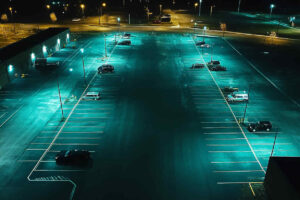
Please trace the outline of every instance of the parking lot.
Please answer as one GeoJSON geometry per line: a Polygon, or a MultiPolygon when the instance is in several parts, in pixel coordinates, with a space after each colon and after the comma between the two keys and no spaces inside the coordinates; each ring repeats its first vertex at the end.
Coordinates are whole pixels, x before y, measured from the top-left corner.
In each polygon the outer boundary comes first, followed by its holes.
{"type": "Polygon", "coordinates": [[[92,33],[78,34],[75,41],[66,48],[54,54],[50,59],[62,61],[61,69],[49,74],[41,74],[37,72],[30,72],[28,77],[17,81],[0,91],[0,125],[2,137],[0,149],[4,152],[0,162],[2,170],[12,166],[1,180],[1,189],[7,189],[6,194],[0,194],[4,199],[11,194],[9,188],[18,187],[25,198],[42,198],[45,191],[49,193],[48,199],[65,199],[72,195],[76,199],[218,199],[238,199],[245,194],[252,197],[251,184],[262,183],[275,138],[277,134],[273,156],[299,156],[297,133],[299,126],[296,120],[299,116],[299,109],[289,97],[283,95],[276,85],[263,74],[227,41],[222,38],[206,36],[205,41],[212,46],[208,48],[197,47],[194,43],[204,38],[186,34],[145,32],[141,33],[133,32],[131,38],[132,45],[115,45],[114,33],[108,33],[106,37],[108,57],[104,59],[104,34],[92,33]],[[55,157],[58,151],[68,149],[82,149],[90,151],[92,160],[86,166],[60,165],[56,164],[55,157]],[[249,102],[229,104],[225,98],[228,93],[223,93],[221,89],[227,86],[236,87],[249,93],[249,102]],[[219,60],[228,71],[209,71],[206,65],[203,69],[191,69],[192,64],[209,62],[213,52],[213,60],[219,60]],[[269,131],[250,133],[245,125],[261,120],[270,120],[274,127],[269,131]],[[98,74],[96,69],[104,63],[109,63],[115,67],[115,73],[98,74]],[[82,97],[88,92],[100,92],[101,100],[87,100],[82,97]],[[59,83],[62,100],[63,114],[60,105],[57,83],[59,83]],[[86,76],[84,79],[82,61],[84,61],[86,76]],[[80,53],[80,48],[84,48],[84,54],[80,53]],[[34,189],[34,193],[27,192],[34,189]]]}

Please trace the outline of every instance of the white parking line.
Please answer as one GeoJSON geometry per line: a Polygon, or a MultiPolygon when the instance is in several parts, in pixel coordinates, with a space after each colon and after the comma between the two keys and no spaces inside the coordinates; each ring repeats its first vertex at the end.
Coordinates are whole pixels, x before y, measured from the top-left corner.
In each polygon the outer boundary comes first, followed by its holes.
{"type": "Polygon", "coordinates": [[[6,112],[4,113],[0,116],[0,119],[3,117],[8,113],[6,112]]]}
{"type": "MultiPolygon", "coordinates": [[[[246,146],[249,144],[205,144],[208,146],[246,146]]],[[[257,143],[259,144],[252,143],[252,146],[259,146],[263,145],[264,146],[269,145],[273,145],[273,143],[257,143]]],[[[276,143],[276,145],[290,145],[293,143],[276,143]]]]}
{"type": "Polygon", "coordinates": [[[77,131],[63,131],[60,133],[69,134],[75,133],[88,134],[99,134],[100,132],[100,134],[105,132],[103,131],[81,131],[83,132],[77,131]]]}
{"type": "Polygon", "coordinates": [[[204,129],[239,129],[239,127],[233,126],[235,127],[231,126],[233,127],[201,127],[204,129]]]}
{"type": "Polygon", "coordinates": [[[12,118],[24,105],[25,104],[22,105],[14,112],[0,125],[0,128],[12,118]]]}
{"type": "Polygon", "coordinates": [[[250,184],[248,183],[255,184],[263,184],[263,182],[217,182],[217,184],[250,184]]]}
{"type": "Polygon", "coordinates": [[[243,133],[239,132],[215,132],[213,133],[204,133],[202,134],[211,135],[240,135],[243,133]]]}
{"type": "Polygon", "coordinates": [[[259,172],[264,172],[264,170],[234,170],[232,171],[212,171],[215,173],[244,173],[259,172]]]}
{"type": "Polygon", "coordinates": [[[257,161],[235,161],[237,162],[232,161],[224,162],[220,161],[222,162],[210,162],[213,164],[232,164],[247,163],[257,163],[257,161]]]}
{"type": "Polygon", "coordinates": [[[280,88],[272,81],[263,73],[255,66],[242,54],[233,46],[230,42],[223,38],[232,49],[234,50],[245,59],[248,64],[259,74],[266,80],[275,88],[282,94],[285,96],[293,103],[299,108],[300,108],[300,104],[295,100],[292,98],[280,88]]]}
{"type": "Polygon", "coordinates": [[[36,169],[33,171],[40,172],[49,172],[47,171],[51,172],[55,171],[60,172],[84,172],[88,170],[60,170],[50,169],[52,170],[48,169],[50,170],[44,169],[36,169]]]}

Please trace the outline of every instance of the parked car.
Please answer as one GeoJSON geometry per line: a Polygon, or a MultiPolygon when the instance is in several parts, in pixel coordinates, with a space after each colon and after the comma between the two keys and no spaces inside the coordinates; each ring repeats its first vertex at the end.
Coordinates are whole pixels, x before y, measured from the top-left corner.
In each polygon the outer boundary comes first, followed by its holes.
{"type": "Polygon", "coordinates": [[[228,93],[236,92],[240,90],[239,89],[235,87],[227,86],[223,88],[222,87],[222,91],[228,93]]]}
{"type": "Polygon", "coordinates": [[[131,45],[131,41],[129,40],[124,40],[120,42],[119,41],[118,45],[131,45]]]}
{"type": "Polygon", "coordinates": [[[88,162],[90,159],[90,152],[86,150],[80,150],[74,149],[76,150],[63,150],[58,153],[55,158],[57,164],[82,164],[88,162]]]}
{"type": "Polygon", "coordinates": [[[210,45],[208,44],[204,44],[199,46],[202,48],[210,48],[210,45]]]}
{"type": "Polygon", "coordinates": [[[198,41],[197,43],[196,41],[196,46],[200,46],[205,44],[205,42],[203,41],[198,41]]]}
{"type": "Polygon", "coordinates": [[[59,66],[59,62],[49,62],[48,63],[47,58],[36,58],[36,59],[34,63],[35,68],[39,70],[51,70],[57,68],[59,66]]]}
{"type": "Polygon", "coordinates": [[[216,60],[213,60],[207,63],[208,66],[213,65],[220,65],[221,64],[220,61],[216,60]]]}
{"type": "Polygon", "coordinates": [[[128,39],[130,39],[131,35],[130,33],[124,33],[123,38],[128,39]]]}
{"type": "Polygon", "coordinates": [[[161,24],[161,21],[159,20],[153,20],[153,24],[161,24]]]}
{"type": "Polygon", "coordinates": [[[204,68],[205,66],[206,65],[199,63],[195,63],[197,64],[193,64],[191,68],[194,69],[204,68]]]}
{"type": "Polygon", "coordinates": [[[240,102],[247,102],[248,100],[248,93],[245,91],[236,91],[238,92],[234,92],[230,94],[226,97],[226,99],[229,103],[240,102]]]}
{"type": "Polygon", "coordinates": [[[112,65],[108,64],[104,64],[98,68],[98,72],[99,74],[102,73],[106,73],[110,72],[110,73],[114,72],[114,67],[112,65]]]}
{"type": "Polygon", "coordinates": [[[226,71],[227,70],[226,67],[219,65],[209,65],[208,67],[210,71],[226,71]]]}
{"type": "Polygon", "coordinates": [[[100,92],[87,92],[82,99],[85,100],[100,100],[100,92]]]}
{"type": "Polygon", "coordinates": [[[255,123],[249,123],[247,128],[249,128],[247,129],[251,132],[262,131],[270,131],[272,129],[272,125],[270,121],[259,121],[255,123]]]}

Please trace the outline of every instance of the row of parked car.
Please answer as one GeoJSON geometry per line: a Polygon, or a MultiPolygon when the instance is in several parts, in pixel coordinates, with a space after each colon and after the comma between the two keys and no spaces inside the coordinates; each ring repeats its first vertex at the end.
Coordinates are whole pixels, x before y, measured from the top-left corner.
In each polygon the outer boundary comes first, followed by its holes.
{"type": "MultiPolygon", "coordinates": [[[[249,95],[247,91],[239,91],[239,89],[234,87],[226,87],[222,88],[222,91],[225,96],[226,101],[229,103],[235,103],[248,102],[249,100],[249,95]]],[[[211,60],[211,61],[205,64],[201,63],[196,63],[192,65],[191,69],[200,69],[205,68],[206,65],[210,71],[227,71],[226,67],[222,66],[219,60],[211,60]]],[[[272,128],[272,123],[269,121],[259,121],[254,123],[250,123],[247,125],[247,129],[251,132],[267,131],[268,133],[272,128]]],[[[210,45],[205,43],[204,39],[203,41],[200,41],[196,42],[196,46],[198,46],[202,48],[210,48],[210,45]]]]}
{"type": "MultiPolygon", "coordinates": [[[[57,164],[62,164],[81,165],[86,164],[91,160],[90,156],[90,152],[86,150],[80,150],[76,149],[74,150],[63,150],[58,153],[55,158],[57,164]]],[[[84,100],[99,100],[101,99],[101,95],[99,91],[89,91],[81,98],[84,100]]],[[[114,66],[106,63],[97,68],[98,74],[113,73],[114,71],[114,66]]],[[[124,40],[120,42],[118,42],[118,45],[131,45],[131,41],[129,40],[124,40]]],[[[126,32],[123,36],[124,39],[130,39],[131,34],[127,33],[126,32]]]]}

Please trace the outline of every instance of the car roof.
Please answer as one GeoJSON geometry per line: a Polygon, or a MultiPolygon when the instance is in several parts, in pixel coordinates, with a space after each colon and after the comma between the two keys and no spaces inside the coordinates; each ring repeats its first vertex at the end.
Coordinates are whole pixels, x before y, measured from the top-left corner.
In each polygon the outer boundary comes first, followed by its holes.
{"type": "Polygon", "coordinates": [[[87,92],[86,95],[97,95],[101,92],[87,92]]]}
{"type": "Polygon", "coordinates": [[[233,92],[235,95],[238,94],[248,94],[247,91],[237,91],[233,92]]]}
{"type": "Polygon", "coordinates": [[[269,121],[259,121],[259,123],[267,124],[271,124],[271,122],[269,121]]]}

